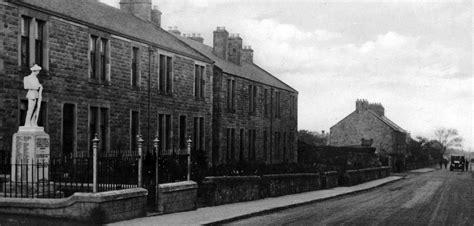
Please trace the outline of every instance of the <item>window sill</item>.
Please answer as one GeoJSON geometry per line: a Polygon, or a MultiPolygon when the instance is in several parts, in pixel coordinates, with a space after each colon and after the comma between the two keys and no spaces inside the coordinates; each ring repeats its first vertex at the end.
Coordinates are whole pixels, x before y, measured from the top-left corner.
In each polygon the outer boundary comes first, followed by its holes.
{"type": "Polygon", "coordinates": [[[131,85],[130,88],[132,90],[139,91],[142,89],[138,86],[135,86],[131,85]]]}
{"type": "Polygon", "coordinates": [[[102,81],[94,79],[88,78],[88,82],[92,84],[107,86],[111,85],[110,84],[110,81],[102,81]]]}
{"type": "Polygon", "coordinates": [[[227,109],[227,111],[226,112],[231,114],[235,114],[236,112],[236,110],[234,109],[227,109]]]}
{"type": "Polygon", "coordinates": [[[166,96],[173,97],[173,93],[168,93],[160,91],[158,91],[158,95],[162,96],[166,96]]]}

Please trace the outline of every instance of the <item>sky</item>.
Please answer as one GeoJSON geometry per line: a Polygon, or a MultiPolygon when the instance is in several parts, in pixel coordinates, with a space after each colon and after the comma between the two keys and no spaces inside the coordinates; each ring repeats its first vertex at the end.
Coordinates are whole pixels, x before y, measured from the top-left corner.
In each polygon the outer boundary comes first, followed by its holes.
{"type": "MultiPolygon", "coordinates": [[[[472,71],[473,60],[472,53],[472,3],[467,0],[384,0],[335,1],[307,0],[152,0],[162,13],[162,28],[176,27],[184,34],[199,33],[204,39],[204,43],[212,46],[212,32],[219,26],[225,27],[228,32],[239,34],[244,44],[251,46],[254,51],[254,62],[298,91],[298,130],[329,131],[330,127],[355,110],[355,100],[360,99],[381,103],[384,107],[386,116],[410,133],[412,137],[420,136],[434,138],[434,130],[441,127],[456,128],[464,139],[465,150],[474,149],[473,94],[474,81],[472,71]]],[[[99,0],[117,8],[119,0],[99,0]]]]}

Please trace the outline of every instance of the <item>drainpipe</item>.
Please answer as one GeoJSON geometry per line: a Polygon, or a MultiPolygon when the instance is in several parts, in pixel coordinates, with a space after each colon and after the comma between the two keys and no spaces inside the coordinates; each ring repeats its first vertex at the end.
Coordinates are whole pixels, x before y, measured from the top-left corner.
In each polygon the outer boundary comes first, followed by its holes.
{"type": "Polygon", "coordinates": [[[153,48],[150,45],[148,50],[149,52],[149,59],[148,84],[148,112],[147,133],[148,133],[147,140],[147,152],[150,152],[151,148],[151,141],[152,143],[151,134],[151,73],[154,60],[153,48]]]}

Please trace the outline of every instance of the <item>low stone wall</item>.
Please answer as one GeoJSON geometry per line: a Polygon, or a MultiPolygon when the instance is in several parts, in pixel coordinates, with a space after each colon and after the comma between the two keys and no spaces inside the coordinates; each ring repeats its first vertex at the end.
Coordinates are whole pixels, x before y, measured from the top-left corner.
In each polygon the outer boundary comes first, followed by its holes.
{"type": "Polygon", "coordinates": [[[248,201],[260,199],[268,197],[272,197],[310,191],[321,189],[320,178],[319,174],[313,174],[307,173],[305,174],[292,174],[270,175],[259,176],[211,177],[206,177],[203,181],[201,190],[203,193],[205,203],[212,206],[238,202],[248,201]]]}
{"type": "Polygon", "coordinates": [[[67,198],[55,199],[38,199],[16,198],[0,198],[0,213],[9,214],[18,214],[35,216],[40,217],[48,217],[72,220],[83,222],[98,223],[107,223],[141,217],[145,216],[146,210],[147,190],[142,188],[134,188],[122,190],[94,193],[75,193],[71,196],[67,198]]]}
{"type": "Polygon", "coordinates": [[[317,190],[321,188],[320,183],[320,178],[319,174],[307,173],[300,174],[290,174],[268,175],[261,176],[262,180],[261,189],[269,192],[264,194],[265,197],[272,197],[285,195],[317,190]]]}
{"type": "Polygon", "coordinates": [[[321,181],[322,186],[320,186],[324,189],[327,189],[337,187],[339,184],[339,173],[336,171],[330,171],[322,174],[321,181]]]}
{"type": "Polygon", "coordinates": [[[338,184],[345,186],[351,186],[355,185],[369,181],[378,179],[389,176],[390,174],[390,167],[378,167],[376,168],[371,168],[356,170],[350,170],[346,171],[344,175],[340,178],[340,183],[338,184]]]}
{"type": "Polygon", "coordinates": [[[182,182],[161,184],[160,183],[159,188],[158,198],[159,196],[158,208],[159,212],[164,213],[170,213],[184,211],[192,210],[196,209],[197,191],[197,183],[193,181],[186,181],[182,182]]]}
{"type": "Polygon", "coordinates": [[[260,187],[261,181],[261,177],[257,176],[235,176],[229,177],[224,176],[220,177],[207,177],[203,180],[202,184],[202,188],[204,200],[205,204],[213,206],[216,205],[220,205],[230,203],[248,201],[254,200],[262,198],[266,191],[261,192],[260,187]]]}

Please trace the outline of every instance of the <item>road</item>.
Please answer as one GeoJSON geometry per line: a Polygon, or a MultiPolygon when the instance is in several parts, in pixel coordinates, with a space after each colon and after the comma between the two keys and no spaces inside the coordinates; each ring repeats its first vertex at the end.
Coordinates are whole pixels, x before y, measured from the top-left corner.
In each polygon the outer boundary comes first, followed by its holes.
{"type": "Polygon", "coordinates": [[[270,214],[241,220],[229,223],[231,225],[474,225],[474,174],[470,172],[453,172],[443,169],[421,174],[409,173],[405,179],[372,190],[357,194],[324,201],[293,208],[270,214]]]}

